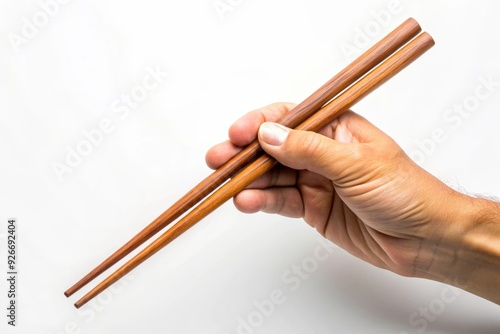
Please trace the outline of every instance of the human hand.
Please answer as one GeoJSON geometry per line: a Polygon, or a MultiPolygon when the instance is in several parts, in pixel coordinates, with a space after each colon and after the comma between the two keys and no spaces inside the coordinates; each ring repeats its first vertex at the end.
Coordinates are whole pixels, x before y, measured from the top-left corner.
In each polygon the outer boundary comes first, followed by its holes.
{"type": "Polygon", "coordinates": [[[218,168],[257,136],[262,148],[282,164],[261,177],[234,198],[234,203],[239,210],[249,213],[260,211],[292,217],[301,217],[323,235],[352,254],[374,265],[403,275],[430,278],[468,288],[456,282],[464,280],[471,265],[462,266],[455,271],[450,268],[457,259],[457,249],[463,248],[464,237],[471,228],[477,211],[471,198],[453,190],[415,164],[391,138],[354,112],[349,111],[317,133],[287,129],[272,122],[292,108],[293,104],[277,103],[249,113],[233,124],[229,131],[229,141],[216,145],[207,153],[206,160],[209,167],[218,168]]]}

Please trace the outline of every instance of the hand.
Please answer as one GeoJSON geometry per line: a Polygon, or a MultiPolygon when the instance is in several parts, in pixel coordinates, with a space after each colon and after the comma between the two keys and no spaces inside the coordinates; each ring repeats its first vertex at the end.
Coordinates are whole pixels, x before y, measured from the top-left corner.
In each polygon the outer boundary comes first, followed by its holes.
{"type": "Polygon", "coordinates": [[[470,263],[453,271],[449,267],[457,261],[457,249],[463,248],[464,237],[471,229],[477,213],[476,203],[469,197],[454,191],[414,163],[393,140],[362,117],[350,111],[344,114],[317,133],[288,129],[273,122],[292,108],[293,104],[279,103],[249,113],[233,124],[229,131],[229,140],[210,149],[206,157],[207,164],[213,168],[217,168],[257,137],[264,150],[282,164],[259,179],[235,197],[233,201],[239,210],[249,213],[259,211],[293,217],[301,217],[323,235],[352,254],[379,267],[407,276],[425,277],[451,283],[461,279],[466,282],[470,263]]]}

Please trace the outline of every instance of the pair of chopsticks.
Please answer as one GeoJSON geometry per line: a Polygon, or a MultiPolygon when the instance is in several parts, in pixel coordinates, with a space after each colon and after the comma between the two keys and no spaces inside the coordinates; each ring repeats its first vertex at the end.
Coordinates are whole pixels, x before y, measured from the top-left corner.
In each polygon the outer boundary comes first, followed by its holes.
{"type": "MultiPolygon", "coordinates": [[[[130,260],[123,265],[74,304],[78,309],[198,222],[250,184],[257,178],[277,165],[277,161],[262,151],[257,139],[244,149],[191,190],[128,242],[64,293],[68,297],[72,295],[126,256],[210,194],[212,194],[190,211],[174,225],[130,260]]],[[[415,20],[410,18],[355,60],[321,87],[277,122],[289,127],[301,130],[318,131],[411,63],[434,45],[432,37],[424,32],[420,34],[421,28],[415,20]]]]}

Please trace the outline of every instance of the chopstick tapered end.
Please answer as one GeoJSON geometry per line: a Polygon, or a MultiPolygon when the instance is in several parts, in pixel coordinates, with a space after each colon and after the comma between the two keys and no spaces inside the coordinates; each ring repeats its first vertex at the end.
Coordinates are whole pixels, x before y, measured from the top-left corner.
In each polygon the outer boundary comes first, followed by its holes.
{"type": "Polygon", "coordinates": [[[64,294],[66,297],[70,297],[71,296],[81,288],[81,286],[77,283],[65,291],[64,294]]]}
{"type": "Polygon", "coordinates": [[[74,307],[77,309],[81,308],[84,305],[89,301],[92,297],[89,298],[89,295],[86,295],[74,303],[74,307]]]}

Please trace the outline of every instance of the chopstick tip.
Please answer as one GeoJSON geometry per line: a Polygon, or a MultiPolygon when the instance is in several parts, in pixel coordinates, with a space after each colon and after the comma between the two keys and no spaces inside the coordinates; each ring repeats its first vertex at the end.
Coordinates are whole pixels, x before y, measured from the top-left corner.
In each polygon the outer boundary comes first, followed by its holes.
{"type": "Polygon", "coordinates": [[[75,285],[65,291],[64,294],[66,297],[70,297],[71,296],[80,289],[78,288],[80,287],[78,287],[75,285]]]}
{"type": "Polygon", "coordinates": [[[436,44],[434,38],[428,33],[424,31],[424,32],[421,33],[419,37],[426,40],[426,41],[430,48],[436,44]]]}

